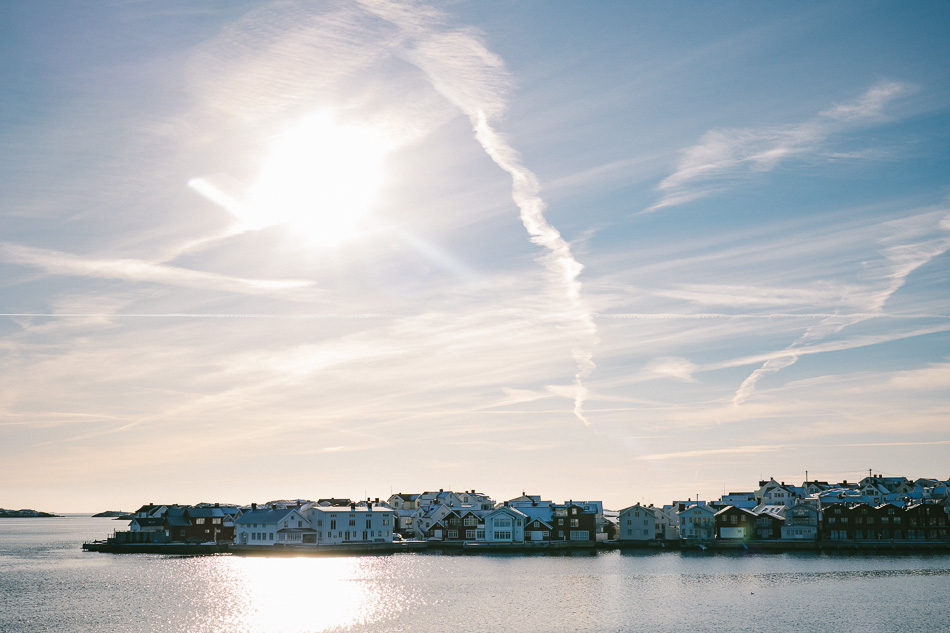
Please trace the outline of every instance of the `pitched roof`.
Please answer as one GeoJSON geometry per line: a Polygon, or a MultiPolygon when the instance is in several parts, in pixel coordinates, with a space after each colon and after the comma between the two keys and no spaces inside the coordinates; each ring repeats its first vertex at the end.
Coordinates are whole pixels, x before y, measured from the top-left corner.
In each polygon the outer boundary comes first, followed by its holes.
{"type": "Polygon", "coordinates": [[[263,524],[278,523],[284,520],[289,515],[296,512],[294,508],[286,509],[260,509],[252,510],[244,514],[234,522],[237,524],[244,524],[259,523],[263,524]]]}

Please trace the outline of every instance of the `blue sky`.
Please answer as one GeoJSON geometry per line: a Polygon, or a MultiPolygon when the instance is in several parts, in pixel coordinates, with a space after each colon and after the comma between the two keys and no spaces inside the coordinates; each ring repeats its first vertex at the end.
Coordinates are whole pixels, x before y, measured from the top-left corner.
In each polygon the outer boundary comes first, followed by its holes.
{"type": "Polygon", "coordinates": [[[950,47],[946,3],[366,2],[319,3],[149,2],[10,4],[0,10],[0,313],[0,505],[63,511],[129,508],[144,502],[254,501],[288,497],[377,496],[439,488],[478,489],[504,500],[526,491],[554,499],[602,498],[610,508],[751,489],[759,478],[842,480],[874,472],[945,478],[950,446],[950,47]]]}

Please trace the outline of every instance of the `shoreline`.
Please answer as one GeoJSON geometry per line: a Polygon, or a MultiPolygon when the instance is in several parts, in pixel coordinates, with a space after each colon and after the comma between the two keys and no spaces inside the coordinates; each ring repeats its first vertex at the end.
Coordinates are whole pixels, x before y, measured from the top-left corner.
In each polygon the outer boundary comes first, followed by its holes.
{"type": "Polygon", "coordinates": [[[225,543],[186,544],[182,543],[134,543],[116,544],[103,541],[94,541],[81,544],[84,551],[113,554],[156,554],[198,556],[217,555],[295,557],[364,556],[406,553],[457,555],[506,554],[534,555],[595,554],[602,551],[635,551],[656,553],[664,551],[675,551],[686,554],[745,553],[749,554],[816,553],[912,554],[925,553],[950,553],[950,541],[853,541],[831,542],[784,542],[766,541],[734,542],[619,542],[593,543],[550,542],[538,543],[479,543],[424,541],[409,541],[389,543],[360,543],[333,545],[254,546],[225,543]]]}

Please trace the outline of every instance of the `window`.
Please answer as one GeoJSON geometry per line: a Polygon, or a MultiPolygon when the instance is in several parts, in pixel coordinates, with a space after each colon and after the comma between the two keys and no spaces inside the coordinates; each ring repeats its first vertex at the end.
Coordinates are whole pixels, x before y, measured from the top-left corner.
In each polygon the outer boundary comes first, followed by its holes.
{"type": "Polygon", "coordinates": [[[510,518],[495,518],[494,524],[496,528],[509,528],[512,526],[512,522],[510,518]]]}
{"type": "Polygon", "coordinates": [[[351,518],[348,522],[348,525],[354,527],[356,526],[356,520],[351,518]]]}
{"type": "Polygon", "coordinates": [[[212,518],[212,523],[220,525],[222,523],[222,519],[219,517],[217,518],[212,518]]]}
{"type": "MultiPolygon", "coordinates": [[[[331,519],[330,524],[330,529],[336,529],[336,521],[335,519],[331,519]]],[[[333,516],[335,515],[330,515],[333,516]]]]}
{"type": "Polygon", "coordinates": [[[570,526],[575,528],[579,526],[579,522],[578,519],[571,519],[570,522],[570,526]]]}
{"type": "Polygon", "coordinates": [[[457,539],[458,537],[458,530],[456,529],[450,529],[452,530],[448,530],[448,538],[451,539],[457,539]]]}
{"type": "Polygon", "coordinates": [[[477,519],[475,516],[469,515],[465,517],[464,521],[464,525],[467,526],[473,526],[477,525],[477,519]]]}
{"type": "Polygon", "coordinates": [[[196,518],[195,520],[195,524],[197,525],[201,525],[205,523],[205,519],[203,518],[196,518]]]}
{"type": "Polygon", "coordinates": [[[476,533],[475,538],[478,540],[484,540],[485,538],[485,530],[483,529],[479,529],[475,531],[476,533]]]}
{"type": "Polygon", "coordinates": [[[510,530],[501,530],[503,531],[496,530],[493,535],[494,540],[511,540],[512,536],[510,530]]]}
{"type": "Polygon", "coordinates": [[[475,535],[476,531],[474,530],[466,530],[466,536],[464,536],[468,539],[472,539],[476,538],[475,535]]]}
{"type": "Polygon", "coordinates": [[[570,540],[574,541],[583,540],[589,540],[589,535],[587,531],[581,530],[572,530],[570,533],[570,540]]]}

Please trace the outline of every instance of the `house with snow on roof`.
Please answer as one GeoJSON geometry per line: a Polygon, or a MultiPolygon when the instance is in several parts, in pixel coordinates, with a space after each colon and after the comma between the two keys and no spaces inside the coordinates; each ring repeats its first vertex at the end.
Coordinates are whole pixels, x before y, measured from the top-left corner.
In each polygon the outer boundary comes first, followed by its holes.
{"type": "Polygon", "coordinates": [[[256,545],[261,546],[314,544],[316,542],[315,533],[308,519],[295,508],[265,507],[258,508],[257,504],[252,504],[251,509],[235,520],[235,533],[234,542],[238,545],[256,545]]]}
{"type": "Polygon", "coordinates": [[[640,542],[655,540],[656,536],[656,516],[653,508],[638,504],[619,510],[619,540],[631,542],[635,541],[640,542]]]}

